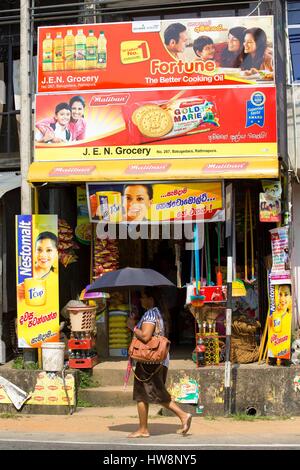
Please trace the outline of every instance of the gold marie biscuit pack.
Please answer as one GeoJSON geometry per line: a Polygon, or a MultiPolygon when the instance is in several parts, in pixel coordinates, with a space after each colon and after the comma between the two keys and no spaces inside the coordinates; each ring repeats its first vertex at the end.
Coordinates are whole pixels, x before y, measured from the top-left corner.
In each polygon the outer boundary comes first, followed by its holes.
{"type": "Polygon", "coordinates": [[[146,137],[160,138],[171,132],[173,128],[173,123],[171,115],[168,111],[157,105],[156,108],[152,108],[143,112],[140,118],[137,122],[137,126],[140,132],[146,137]]]}
{"type": "Polygon", "coordinates": [[[137,103],[130,117],[133,126],[132,127],[133,140],[135,144],[156,140],[168,139],[186,134],[187,135],[209,131],[219,126],[219,120],[214,100],[210,97],[202,96],[198,96],[172,101],[172,100],[154,103],[137,103]]]}

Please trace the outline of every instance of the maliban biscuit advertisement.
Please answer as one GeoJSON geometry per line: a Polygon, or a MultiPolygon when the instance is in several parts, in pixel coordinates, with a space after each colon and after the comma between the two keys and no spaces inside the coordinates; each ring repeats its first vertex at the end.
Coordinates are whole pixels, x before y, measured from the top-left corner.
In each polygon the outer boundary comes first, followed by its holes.
{"type": "Polygon", "coordinates": [[[277,156],[276,131],[276,95],[274,86],[258,87],[190,89],[154,89],[147,91],[142,90],[118,92],[116,91],[56,94],[42,94],[36,96],[35,148],[35,161],[70,161],[156,159],[216,157],[255,157],[277,156]]]}
{"type": "Polygon", "coordinates": [[[201,18],[114,23],[42,27],[38,28],[38,92],[63,92],[71,90],[135,89],[151,87],[177,87],[235,85],[274,83],[274,37],[273,16],[248,16],[246,17],[201,18]]]}

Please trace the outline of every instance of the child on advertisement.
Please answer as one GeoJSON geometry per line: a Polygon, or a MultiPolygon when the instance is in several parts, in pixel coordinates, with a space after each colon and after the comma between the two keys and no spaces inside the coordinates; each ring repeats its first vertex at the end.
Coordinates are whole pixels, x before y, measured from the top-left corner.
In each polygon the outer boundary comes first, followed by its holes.
{"type": "Polygon", "coordinates": [[[49,122],[46,124],[38,123],[36,126],[35,138],[36,142],[41,143],[56,143],[67,142],[71,141],[71,133],[69,127],[71,116],[71,109],[68,103],[59,103],[55,109],[55,116],[53,122],[49,122]]]}

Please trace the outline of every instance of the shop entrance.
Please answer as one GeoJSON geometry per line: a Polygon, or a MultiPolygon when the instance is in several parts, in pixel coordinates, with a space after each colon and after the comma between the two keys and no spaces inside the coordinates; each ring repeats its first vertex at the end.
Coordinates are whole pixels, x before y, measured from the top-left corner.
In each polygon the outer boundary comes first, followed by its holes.
{"type": "MultiPolygon", "coordinates": [[[[155,239],[117,239],[106,249],[101,252],[97,251],[96,224],[90,224],[86,213],[86,225],[83,232],[78,231],[78,223],[80,216],[78,202],[78,188],[74,185],[58,185],[51,187],[43,187],[39,189],[39,211],[45,213],[56,213],[60,221],[59,229],[63,228],[59,237],[60,267],[60,307],[61,311],[69,300],[78,298],[84,289],[100,272],[96,265],[97,262],[105,266],[104,271],[126,267],[151,267],[170,279],[178,288],[163,288],[162,293],[170,314],[170,337],[172,344],[172,352],[175,357],[191,358],[195,347],[196,334],[199,330],[199,326],[187,302],[187,287],[195,277],[195,260],[193,251],[186,248],[186,239],[177,239],[172,235],[166,239],[160,235],[155,239]],[[71,239],[65,240],[64,229],[68,226],[73,234],[71,239]]],[[[236,184],[233,256],[234,268],[233,297],[233,319],[243,317],[250,320],[258,320],[263,328],[268,309],[267,288],[267,270],[270,266],[270,256],[271,252],[269,229],[274,228],[274,223],[260,223],[259,218],[259,194],[262,190],[260,181],[245,181],[236,184]]],[[[222,285],[226,288],[227,254],[226,222],[211,222],[204,224],[204,240],[199,253],[200,267],[200,283],[202,288],[222,285]]],[[[202,309],[202,318],[206,323],[206,329],[215,328],[221,337],[225,335],[225,314],[226,302],[215,302],[209,296],[204,302],[202,309]]],[[[107,347],[100,349],[104,356],[109,355],[111,350],[121,348],[111,348],[109,342],[109,330],[101,340],[105,340],[107,347]]],[[[138,315],[142,314],[138,301],[138,296],[132,292],[132,302],[136,304],[138,315]]],[[[257,330],[257,341],[262,330],[257,330]]],[[[126,299],[123,294],[123,302],[127,303],[126,299]]],[[[221,354],[221,362],[225,358],[221,354]]]]}

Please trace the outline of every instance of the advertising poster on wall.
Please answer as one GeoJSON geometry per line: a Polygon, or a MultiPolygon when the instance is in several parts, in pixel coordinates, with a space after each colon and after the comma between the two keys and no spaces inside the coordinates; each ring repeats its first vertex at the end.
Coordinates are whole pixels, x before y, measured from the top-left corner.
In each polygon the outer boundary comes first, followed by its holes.
{"type": "Polygon", "coordinates": [[[16,254],[17,288],[17,324],[18,346],[22,348],[32,348],[41,347],[42,342],[54,342],[59,340],[59,300],[58,277],[58,259],[57,240],[58,232],[56,215],[17,215],[16,220],[16,254]]]}
{"type": "Polygon", "coordinates": [[[224,221],[223,198],[223,188],[221,182],[210,182],[181,184],[177,183],[161,184],[150,184],[141,182],[139,183],[117,184],[108,184],[87,183],[87,190],[90,218],[92,222],[114,223],[129,222],[148,223],[171,222],[189,222],[194,221],[203,222],[224,221]]]}
{"type": "Polygon", "coordinates": [[[273,358],[290,359],[291,336],[292,314],[292,302],[291,285],[288,284],[276,285],[271,284],[270,279],[270,272],[269,274],[269,310],[270,308],[268,319],[269,319],[268,330],[268,357],[273,358]]]}
{"type": "Polygon", "coordinates": [[[270,230],[271,237],[272,257],[271,282],[273,284],[291,284],[291,277],[289,253],[288,227],[284,226],[270,230]]]}
{"type": "Polygon", "coordinates": [[[260,198],[259,202],[260,206],[259,215],[260,222],[281,222],[281,195],[282,191],[281,184],[280,180],[274,181],[266,180],[262,180],[262,185],[265,193],[260,193],[260,198]]]}
{"type": "Polygon", "coordinates": [[[262,157],[277,156],[276,129],[276,99],[275,86],[261,88],[254,87],[197,90],[183,89],[115,92],[113,91],[92,93],[37,95],[36,102],[35,143],[35,161],[55,161],[126,160],[160,158],[167,159],[182,158],[258,156],[262,157]]]}
{"type": "Polygon", "coordinates": [[[96,24],[43,27],[38,28],[38,92],[53,92],[73,90],[90,90],[179,86],[180,87],[274,83],[274,30],[272,16],[249,16],[245,17],[201,18],[96,24]]]}

